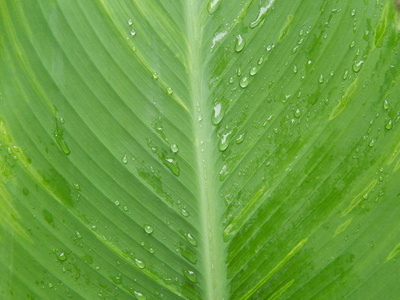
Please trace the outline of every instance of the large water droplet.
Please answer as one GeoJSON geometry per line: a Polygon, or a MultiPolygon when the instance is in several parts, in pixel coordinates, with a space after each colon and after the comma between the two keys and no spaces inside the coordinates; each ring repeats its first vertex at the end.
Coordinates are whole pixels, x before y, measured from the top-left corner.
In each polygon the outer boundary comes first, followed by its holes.
{"type": "Polygon", "coordinates": [[[137,258],[136,257],[134,261],[136,266],[141,269],[144,269],[146,266],[145,262],[137,258]]]}
{"type": "Polygon", "coordinates": [[[171,144],[171,150],[173,153],[177,153],[179,150],[178,146],[175,144],[171,144]]]}
{"type": "Polygon", "coordinates": [[[261,7],[258,15],[256,19],[252,22],[251,22],[249,26],[250,28],[254,28],[260,24],[264,19],[268,11],[271,7],[275,1],[276,0],[269,0],[269,1],[265,7],[261,7]]]}
{"type": "Polygon", "coordinates": [[[352,68],[355,73],[357,73],[361,70],[363,63],[364,65],[364,60],[363,62],[362,60],[358,62],[354,62],[352,68]]]}
{"type": "Polygon", "coordinates": [[[246,76],[245,76],[241,78],[239,83],[240,87],[245,88],[248,86],[249,82],[249,78],[246,76]]]}
{"type": "Polygon", "coordinates": [[[227,133],[222,135],[220,140],[219,143],[218,147],[221,152],[226,150],[228,148],[231,137],[232,131],[230,131],[227,133]]]}
{"type": "Polygon", "coordinates": [[[146,225],[145,224],[144,229],[147,234],[152,234],[153,233],[153,229],[151,225],[146,225]]]}
{"type": "Polygon", "coordinates": [[[258,71],[258,68],[256,67],[252,67],[250,70],[249,74],[252,76],[256,75],[258,71]]]}
{"type": "Polygon", "coordinates": [[[216,103],[213,109],[212,119],[212,123],[215,125],[218,125],[222,120],[224,116],[225,112],[225,110],[223,106],[222,102],[218,102],[220,103],[216,103]]]}
{"type": "Polygon", "coordinates": [[[188,232],[189,233],[187,233],[184,235],[187,241],[194,246],[197,247],[198,244],[196,239],[188,232]]]}
{"type": "Polygon", "coordinates": [[[386,123],[385,127],[387,130],[391,130],[393,126],[392,120],[390,120],[386,123]]]}
{"type": "Polygon", "coordinates": [[[235,49],[236,52],[240,52],[244,49],[245,45],[245,41],[243,37],[242,37],[240,33],[239,35],[236,36],[236,40],[235,49]]]}

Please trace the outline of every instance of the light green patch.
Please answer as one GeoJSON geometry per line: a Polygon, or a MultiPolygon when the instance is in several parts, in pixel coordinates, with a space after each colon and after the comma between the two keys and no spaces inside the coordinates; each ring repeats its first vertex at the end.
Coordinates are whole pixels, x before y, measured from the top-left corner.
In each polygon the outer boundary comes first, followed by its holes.
{"type": "Polygon", "coordinates": [[[347,220],[338,226],[334,234],[334,238],[335,237],[346,230],[347,228],[351,223],[353,219],[354,218],[351,218],[347,220]]]}
{"type": "Polygon", "coordinates": [[[329,120],[333,120],[334,119],[346,108],[348,104],[350,99],[354,93],[357,87],[358,77],[349,85],[344,94],[339,101],[339,102],[333,109],[330,115],[329,120]]]}
{"type": "Polygon", "coordinates": [[[284,25],[280,31],[278,42],[281,42],[288,34],[291,28],[291,25],[295,15],[291,14],[289,15],[288,15],[284,24],[284,25]]]}
{"type": "Polygon", "coordinates": [[[346,216],[349,213],[360,203],[368,197],[368,195],[372,190],[374,188],[378,181],[376,178],[375,180],[371,181],[366,188],[365,188],[358,194],[353,198],[349,206],[343,211],[342,216],[346,216]]]}

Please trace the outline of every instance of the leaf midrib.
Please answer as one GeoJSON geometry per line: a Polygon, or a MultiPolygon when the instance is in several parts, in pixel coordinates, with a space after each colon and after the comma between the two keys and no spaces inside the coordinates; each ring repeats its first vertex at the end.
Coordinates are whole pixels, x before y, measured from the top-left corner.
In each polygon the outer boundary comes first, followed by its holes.
{"type": "Polygon", "coordinates": [[[228,293],[226,281],[225,251],[222,238],[223,234],[223,226],[221,220],[222,215],[221,206],[218,205],[217,186],[218,179],[213,167],[213,162],[210,158],[214,157],[213,146],[217,144],[213,131],[212,124],[207,120],[211,120],[211,110],[208,106],[209,91],[205,74],[207,70],[203,61],[201,53],[203,39],[202,38],[203,23],[201,17],[201,2],[196,0],[190,0],[185,3],[188,51],[187,64],[189,76],[191,104],[191,116],[193,124],[194,132],[193,140],[196,153],[196,162],[198,186],[198,197],[200,212],[201,227],[199,230],[201,233],[200,247],[202,248],[201,257],[203,276],[200,280],[204,294],[202,299],[228,299],[228,293]]]}

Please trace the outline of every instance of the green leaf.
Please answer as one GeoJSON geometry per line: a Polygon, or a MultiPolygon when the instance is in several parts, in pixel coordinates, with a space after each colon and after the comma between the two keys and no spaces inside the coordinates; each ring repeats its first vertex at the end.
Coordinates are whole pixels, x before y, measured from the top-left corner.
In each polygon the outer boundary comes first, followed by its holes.
{"type": "Polygon", "coordinates": [[[400,39],[397,7],[392,0],[316,1],[251,0],[237,1],[210,0],[138,1],[0,0],[0,298],[5,299],[158,299],[397,299],[400,292],[400,204],[400,83],[400,39]]]}

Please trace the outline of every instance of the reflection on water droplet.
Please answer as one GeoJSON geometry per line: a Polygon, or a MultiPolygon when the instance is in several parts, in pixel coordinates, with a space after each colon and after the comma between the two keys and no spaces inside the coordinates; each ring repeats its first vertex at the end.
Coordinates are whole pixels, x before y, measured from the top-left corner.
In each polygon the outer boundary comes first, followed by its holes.
{"type": "Polygon", "coordinates": [[[128,158],[126,154],[125,154],[122,159],[122,162],[125,164],[129,163],[128,162],[128,158]]]}
{"type": "Polygon", "coordinates": [[[249,82],[249,78],[247,76],[243,76],[245,77],[242,77],[239,83],[240,87],[245,88],[248,86],[249,82]]]}
{"type": "Polygon", "coordinates": [[[136,31],[133,29],[131,29],[130,34],[131,36],[135,36],[136,35],[136,31]]]}
{"type": "Polygon", "coordinates": [[[239,35],[236,36],[236,40],[235,49],[236,52],[240,52],[244,49],[245,45],[245,41],[243,37],[242,37],[240,33],[239,35]]]}
{"type": "Polygon", "coordinates": [[[147,250],[152,254],[156,253],[155,252],[154,248],[151,247],[147,250]]]}
{"type": "Polygon", "coordinates": [[[185,277],[189,279],[191,281],[195,283],[197,282],[197,275],[191,270],[185,270],[184,273],[185,277]]]}
{"type": "Polygon", "coordinates": [[[128,21],[128,25],[131,26],[133,25],[133,23],[132,19],[129,19],[128,21]]]}
{"type": "Polygon", "coordinates": [[[179,150],[177,145],[175,144],[171,144],[171,150],[173,153],[177,153],[179,150]]]}
{"type": "Polygon", "coordinates": [[[136,257],[134,261],[136,266],[141,269],[144,269],[146,266],[145,262],[137,258],[136,257]]]}
{"type": "Polygon", "coordinates": [[[153,233],[153,229],[151,225],[146,225],[145,224],[144,229],[147,234],[152,234],[153,233]]]}

